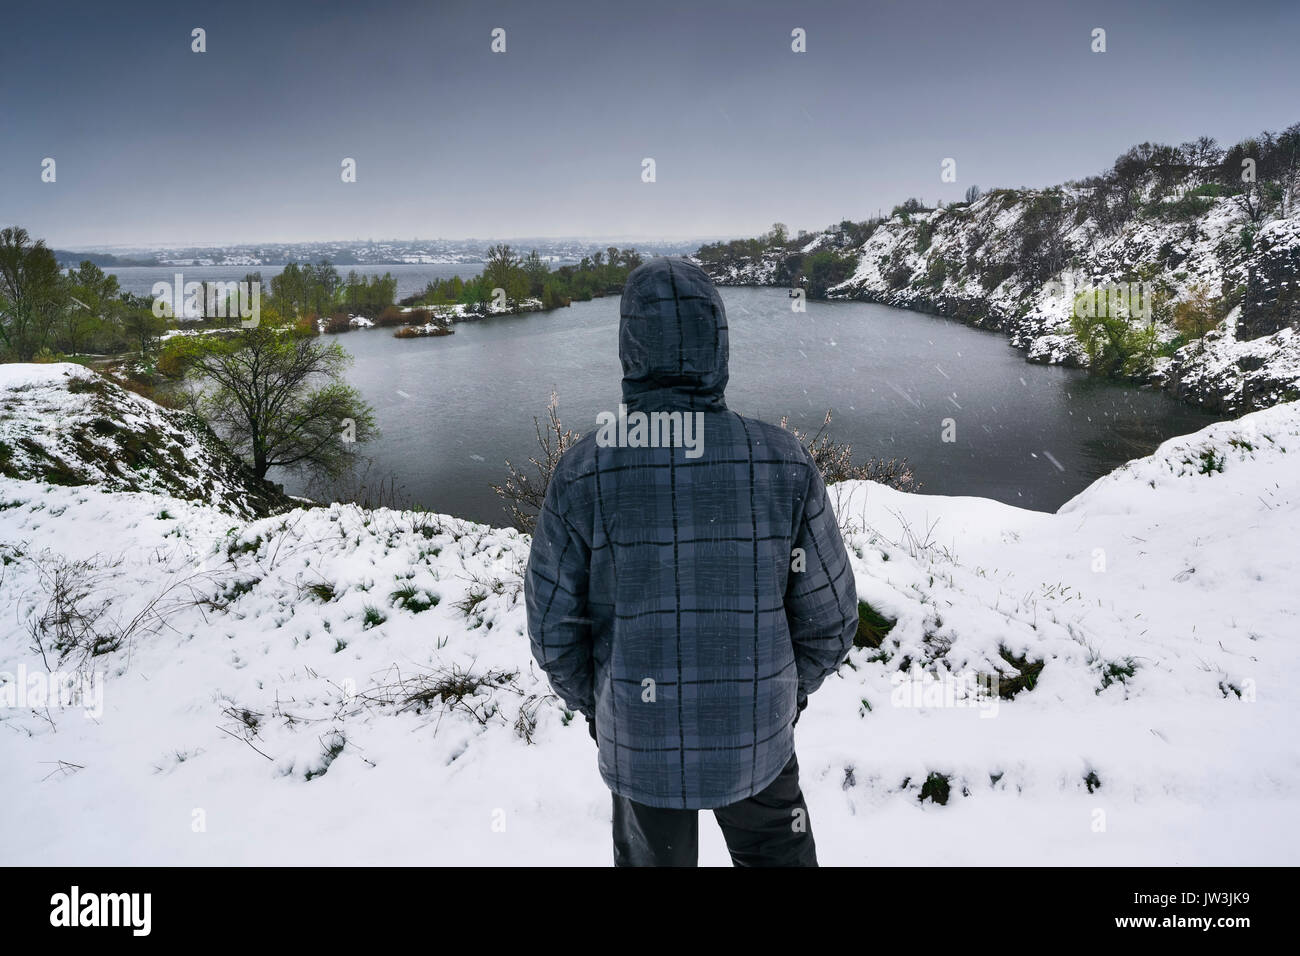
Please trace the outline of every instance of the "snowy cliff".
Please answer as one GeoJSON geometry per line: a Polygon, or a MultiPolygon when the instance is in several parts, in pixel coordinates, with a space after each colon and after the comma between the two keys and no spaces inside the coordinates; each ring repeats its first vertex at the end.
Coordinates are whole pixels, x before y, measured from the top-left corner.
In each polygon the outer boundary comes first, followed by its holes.
{"type": "Polygon", "coordinates": [[[1238,413],[1300,398],[1300,212],[1280,206],[1253,222],[1237,194],[1191,177],[1162,191],[1151,181],[1133,189],[1139,211],[1102,225],[1095,186],[1073,184],[1047,189],[995,190],[973,201],[930,210],[897,211],[889,219],[843,224],[795,242],[753,241],[702,248],[695,257],[719,284],[788,285],[813,279],[809,295],[869,301],[939,314],[1007,334],[1031,361],[1087,367],[1090,360],[1071,322],[1079,292],[1141,285],[1152,297],[1151,315],[1132,317],[1137,327],[1151,329],[1150,354],[1132,374],[1141,382],[1165,388],[1180,399],[1220,412],[1238,413]],[[1208,326],[1190,332],[1176,319],[1180,304],[1193,303],[1198,293],[1212,306],[1208,326]],[[831,276],[819,290],[815,276],[818,264],[831,276]]]}

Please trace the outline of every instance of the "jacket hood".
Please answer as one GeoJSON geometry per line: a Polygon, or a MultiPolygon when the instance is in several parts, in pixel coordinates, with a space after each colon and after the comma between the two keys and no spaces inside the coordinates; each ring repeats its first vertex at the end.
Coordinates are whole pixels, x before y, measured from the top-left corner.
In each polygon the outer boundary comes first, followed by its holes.
{"type": "Polygon", "coordinates": [[[703,270],[683,258],[660,256],[638,267],[629,275],[620,303],[619,349],[623,372],[622,396],[629,410],[650,411],[672,409],[698,411],[726,409],[724,393],[728,378],[728,337],[725,310],[717,289],[703,270]]]}

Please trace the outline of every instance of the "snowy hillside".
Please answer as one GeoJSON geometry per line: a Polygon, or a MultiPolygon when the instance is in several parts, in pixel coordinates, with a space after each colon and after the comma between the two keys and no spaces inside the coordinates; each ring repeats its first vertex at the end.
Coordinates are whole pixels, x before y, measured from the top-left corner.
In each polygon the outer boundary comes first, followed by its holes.
{"type": "Polygon", "coordinates": [[[0,364],[0,475],[11,478],[33,478],[68,486],[94,485],[113,490],[147,491],[208,503],[245,518],[265,515],[291,504],[283,495],[257,479],[228,454],[205,424],[195,416],[165,409],[92,371],[73,363],[36,364],[0,364]]]}
{"type": "MultiPolygon", "coordinates": [[[[862,246],[857,270],[851,278],[831,290],[831,297],[855,297],[962,318],[977,325],[1004,330],[1031,361],[1086,366],[1087,360],[1069,325],[1075,297],[1064,292],[1133,281],[1158,266],[1171,303],[1187,299],[1196,284],[1215,290],[1244,284],[1250,267],[1274,249],[1300,259],[1300,218],[1276,220],[1263,226],[1247,251],[1240,237],[1248,222],[1230,197],[1214,200],[1210,211],[1193,223],[1133,220],[1114,236],[1099,235],[1087,220],[1072,225],[1062,238],[1065,250],[1075,265],[1038,282],[998,271],[1014,256],[1038,192],[989,194],[965,209],[941,210],[886,222],[862,246]],[[918,230],[927,229],[931,242],[920,252],[918,230]],[[971,268],[953,268],[970,257],[971,268]],[[899,287],[904,272],[910,279],[899,287]]],[[[1300,390],[1300,337],[1290,325],[1248,329],[1239,306],[1202,342],[1193,342],[1158,360],[1150,378],[1183,398],[1217,410],[1236,411],[1268,406],[1300,390]]],[[[1159,325],[1164,341],[1173,341],[1176,333],[1167,321],[1159,325]]]]}
{"type": "MultiPolygon", "coordinates": [[[[244,522],[210,506],[161,494],[0,477],[0,703],[0,751],[6,812],[0,815],[0,859],[7,863],[503,863],[608,864],[610,803],[585,726],[569,720],[529,658],[520,578],[529,538],[444,516],[333,505],[244,522]],[[79,707],[48,707],[20,680],[55,668],[71,675],[81,661],[79,707]]],[[[1292,733],[1300,718],[1300,611],[1292,595],[1300,566],[1300,403],[1288,403],[1172,441],[1095,484],[1055,514],[1028,512],[983,499],[911,495],[866,482],[833,486],[864,608],[863,645],[813,699],[795,732],[804,786],[823,864],[1296,863],[1300,843],[1290,823],[1300,791],[1300,755],[1292,733]],[[971,699],[966,677],[998,673],[997,697],[971,699]],[[964,680],[898,685],[912,664],[964,680]]],[[[727,862],[719,833],[703,815],[702,863],[727,862]]]]}
{"type": "Polygon", "coordinates": [[[1221,412],[1238,413],[1300,398],[1300,214],[1253,223],[1234,196],[1199,192],[1190,181],[1158,198],[1150,185],[1141,211],[1117,226],[1101,227],[1092,216],[1095,203],[1088,188],[1075,184],[1048,189],[996,190],[972,202],[855,224],[856,234],[839,228],[809,237],[801,245],[765,246],[755,254],[757,240],[736,244],[740,253],[702,247],[696,258],[719,284],[786,285],[807,273],[812,255],[829,253],[849,263],[843,278],[827,285],[825,297],[864,300],[939,314],[1007,334],[1030,361],[1086,367],[1089,360],[1070,324],[1076,294],[1093,288],[1140,283],[1160,297],[1153,314],[1158,355],[1137,377],[1188,402],[1221,412]],[[1181,339],[1172,318],[1176,306],[1191,299],[1198,288],[1224,306],[1225,314],[1203,338],[1181,339]]]}

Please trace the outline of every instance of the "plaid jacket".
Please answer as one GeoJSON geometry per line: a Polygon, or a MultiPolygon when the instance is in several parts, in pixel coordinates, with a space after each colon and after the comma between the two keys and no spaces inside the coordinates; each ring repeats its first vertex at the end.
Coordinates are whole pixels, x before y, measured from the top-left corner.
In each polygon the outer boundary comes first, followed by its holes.
{"type": "Polygon", "coordinates": [[[702,452],[691,458],[684,447],[613,447],[589,433],[564,454],[550,483],[532,543],[525,590],[532,653],[569,709],[595,718],[601,775],[614,792],[650,807],[707,808],[728,805],[759,792],[776,777],[791,755],[797,700],[814,691],[845,658],[857,626],[857,590],[822,478],[804,447],[787,431],[728,411],[724,399],[729,353],[723,301],[703,271],[684,260],[658,258],[631,273],[621,299],[620,344],[626,411],[702,412],[702,452]]]}

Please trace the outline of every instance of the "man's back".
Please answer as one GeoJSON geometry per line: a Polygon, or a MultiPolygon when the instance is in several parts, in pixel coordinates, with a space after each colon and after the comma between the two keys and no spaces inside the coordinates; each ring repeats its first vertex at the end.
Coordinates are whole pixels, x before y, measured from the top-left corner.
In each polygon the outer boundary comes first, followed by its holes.
{"type": "Polygon", "coordinates": [[[791,756],[796,704],[843,660],[857,623],[854,581],[820,476],[805,449],[784,429],[739,416],[725,407],[727,333],[721,301],[702,272],[681,260],[657,260],[633,274],[624,295],[620,339],[626,408],[566,453],[551,481],[529,564],[527,600],[534,653],[569,706],[596,718],[602,775],[613,791],[647,806],[689,809],[729,805],[759,792],[779,774],[791,756]]]}

